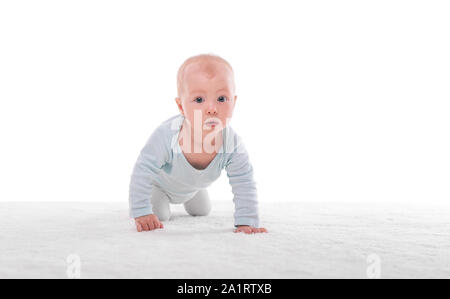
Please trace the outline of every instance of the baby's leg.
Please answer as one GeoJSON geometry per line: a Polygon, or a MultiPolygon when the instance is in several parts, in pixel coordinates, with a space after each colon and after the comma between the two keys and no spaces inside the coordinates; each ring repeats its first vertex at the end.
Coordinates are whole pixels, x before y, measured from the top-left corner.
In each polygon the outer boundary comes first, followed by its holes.
{"type": "Polygon", "coordinates": [[[171,214],[168,196],[157,186],[153,184],[153,188],[151,200],[153,212],[158,218],[160,221],[164,221],[169,220],[171,214]]]}
{"type": "Polygon", "coordinates": [[[204,216],[208,215],[211,210],[211,204],[210,199],[208,193],[206,189],[201,189],[203,190],[198,191],[195,196],[191,199],[184,203],[184,207],[185,209],[188,213],[189,214],[193,216],[204,216]]]}

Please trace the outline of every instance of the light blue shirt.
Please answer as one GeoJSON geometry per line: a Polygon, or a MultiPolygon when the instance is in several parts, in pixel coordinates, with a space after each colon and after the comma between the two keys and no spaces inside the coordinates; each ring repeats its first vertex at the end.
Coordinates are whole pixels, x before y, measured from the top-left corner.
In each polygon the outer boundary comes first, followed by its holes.
{"type": "Polygon", "coordinates": [[[178,136],[185,117],[179,114],[165,121],[154,131],[141,151],[132,172],[129,193],[130,216],[134,218],[146,215],[152,214],[151,196],[153,185],[156,184],[164,190],[174,203],[181,203],[191,198],[200,190],[206,188],[219,178],[223,169],[226,170],[232,190],[235,209],[234,217],[236,225],[242,225],[259,226],[258,207],[256,184],[253,177],[253,168],[249,160],[249,156],[240,136],[237,135],[230,125],[222,130],[223,142],[215,157],[205,169],[200,170],[195,168],[189,163],[184,155],[178,142],[178,136]]]}

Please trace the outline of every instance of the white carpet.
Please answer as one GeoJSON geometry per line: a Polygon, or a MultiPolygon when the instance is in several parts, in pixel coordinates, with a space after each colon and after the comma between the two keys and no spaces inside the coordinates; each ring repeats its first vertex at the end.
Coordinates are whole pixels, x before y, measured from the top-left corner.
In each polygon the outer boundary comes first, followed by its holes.
{"type": "Polygon", "coordinates": [[[0,203],[0,278],[67,278],[67,256],[75,253],[80,259],[81,278],[318,278],[336,277],[367,278],[368,256],[374,254],[379,257],[381,278],[422,278],[435,277],[450,278],[450,207],[441,206],[376,204],[260,203],[261,223],[270,233],[249,235],[232,233],[233,202],[213,201],[213,212],[207,217],[194,217],[187,215],[182,206],[172,206],[173,216],[163,230],[139,233],[135,231],[134,223],[128,217],[127,203],[0,203]]]}

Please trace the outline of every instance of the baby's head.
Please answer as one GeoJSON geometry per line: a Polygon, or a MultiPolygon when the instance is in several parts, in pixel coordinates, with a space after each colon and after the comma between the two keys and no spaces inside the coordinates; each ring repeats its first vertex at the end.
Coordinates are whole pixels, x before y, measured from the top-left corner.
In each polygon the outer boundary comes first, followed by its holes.
{"type": "Polygon", "coordinates": [[[204,130],[209,130],[214,129],[215,125],[208,125],[207,122],[215,118],[218,127],[225,127],[229,119],[231,119],[237,97],[235,94],[235,86],[233,69],[229,63],[221,57],[210,54],[201,54],[187,59],[178,70],[177,81],[178,96],[176,102],[180,111],[192,126],[201,121],[204,130]]]}

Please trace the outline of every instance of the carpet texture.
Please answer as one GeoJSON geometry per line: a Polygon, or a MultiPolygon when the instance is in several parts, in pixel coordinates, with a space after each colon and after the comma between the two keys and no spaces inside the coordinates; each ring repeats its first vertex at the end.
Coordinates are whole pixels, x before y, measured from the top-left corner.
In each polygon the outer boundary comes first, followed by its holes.
{"type": "Polygon", "coordinates": [[[266,227],[270,233],[249,235],[233,232],[233,202],[215,201],[210,216],[190,217],[181,205],[172,205],[172,218],[164,223],[165,229],[139,233],[135,229],[134,221],[128,218],[128,203],[12,203],[4,202],[0,204],[0,278],[68,278],[68,269],[72,269],[74,255],[78,260],[80,278],[324,278],[363,278],[374,277],[389,278],[450,278],[450,206],[437,206],[393,204],[378,204],[272,203],[260,202],[261,226],[266,227]]]}

